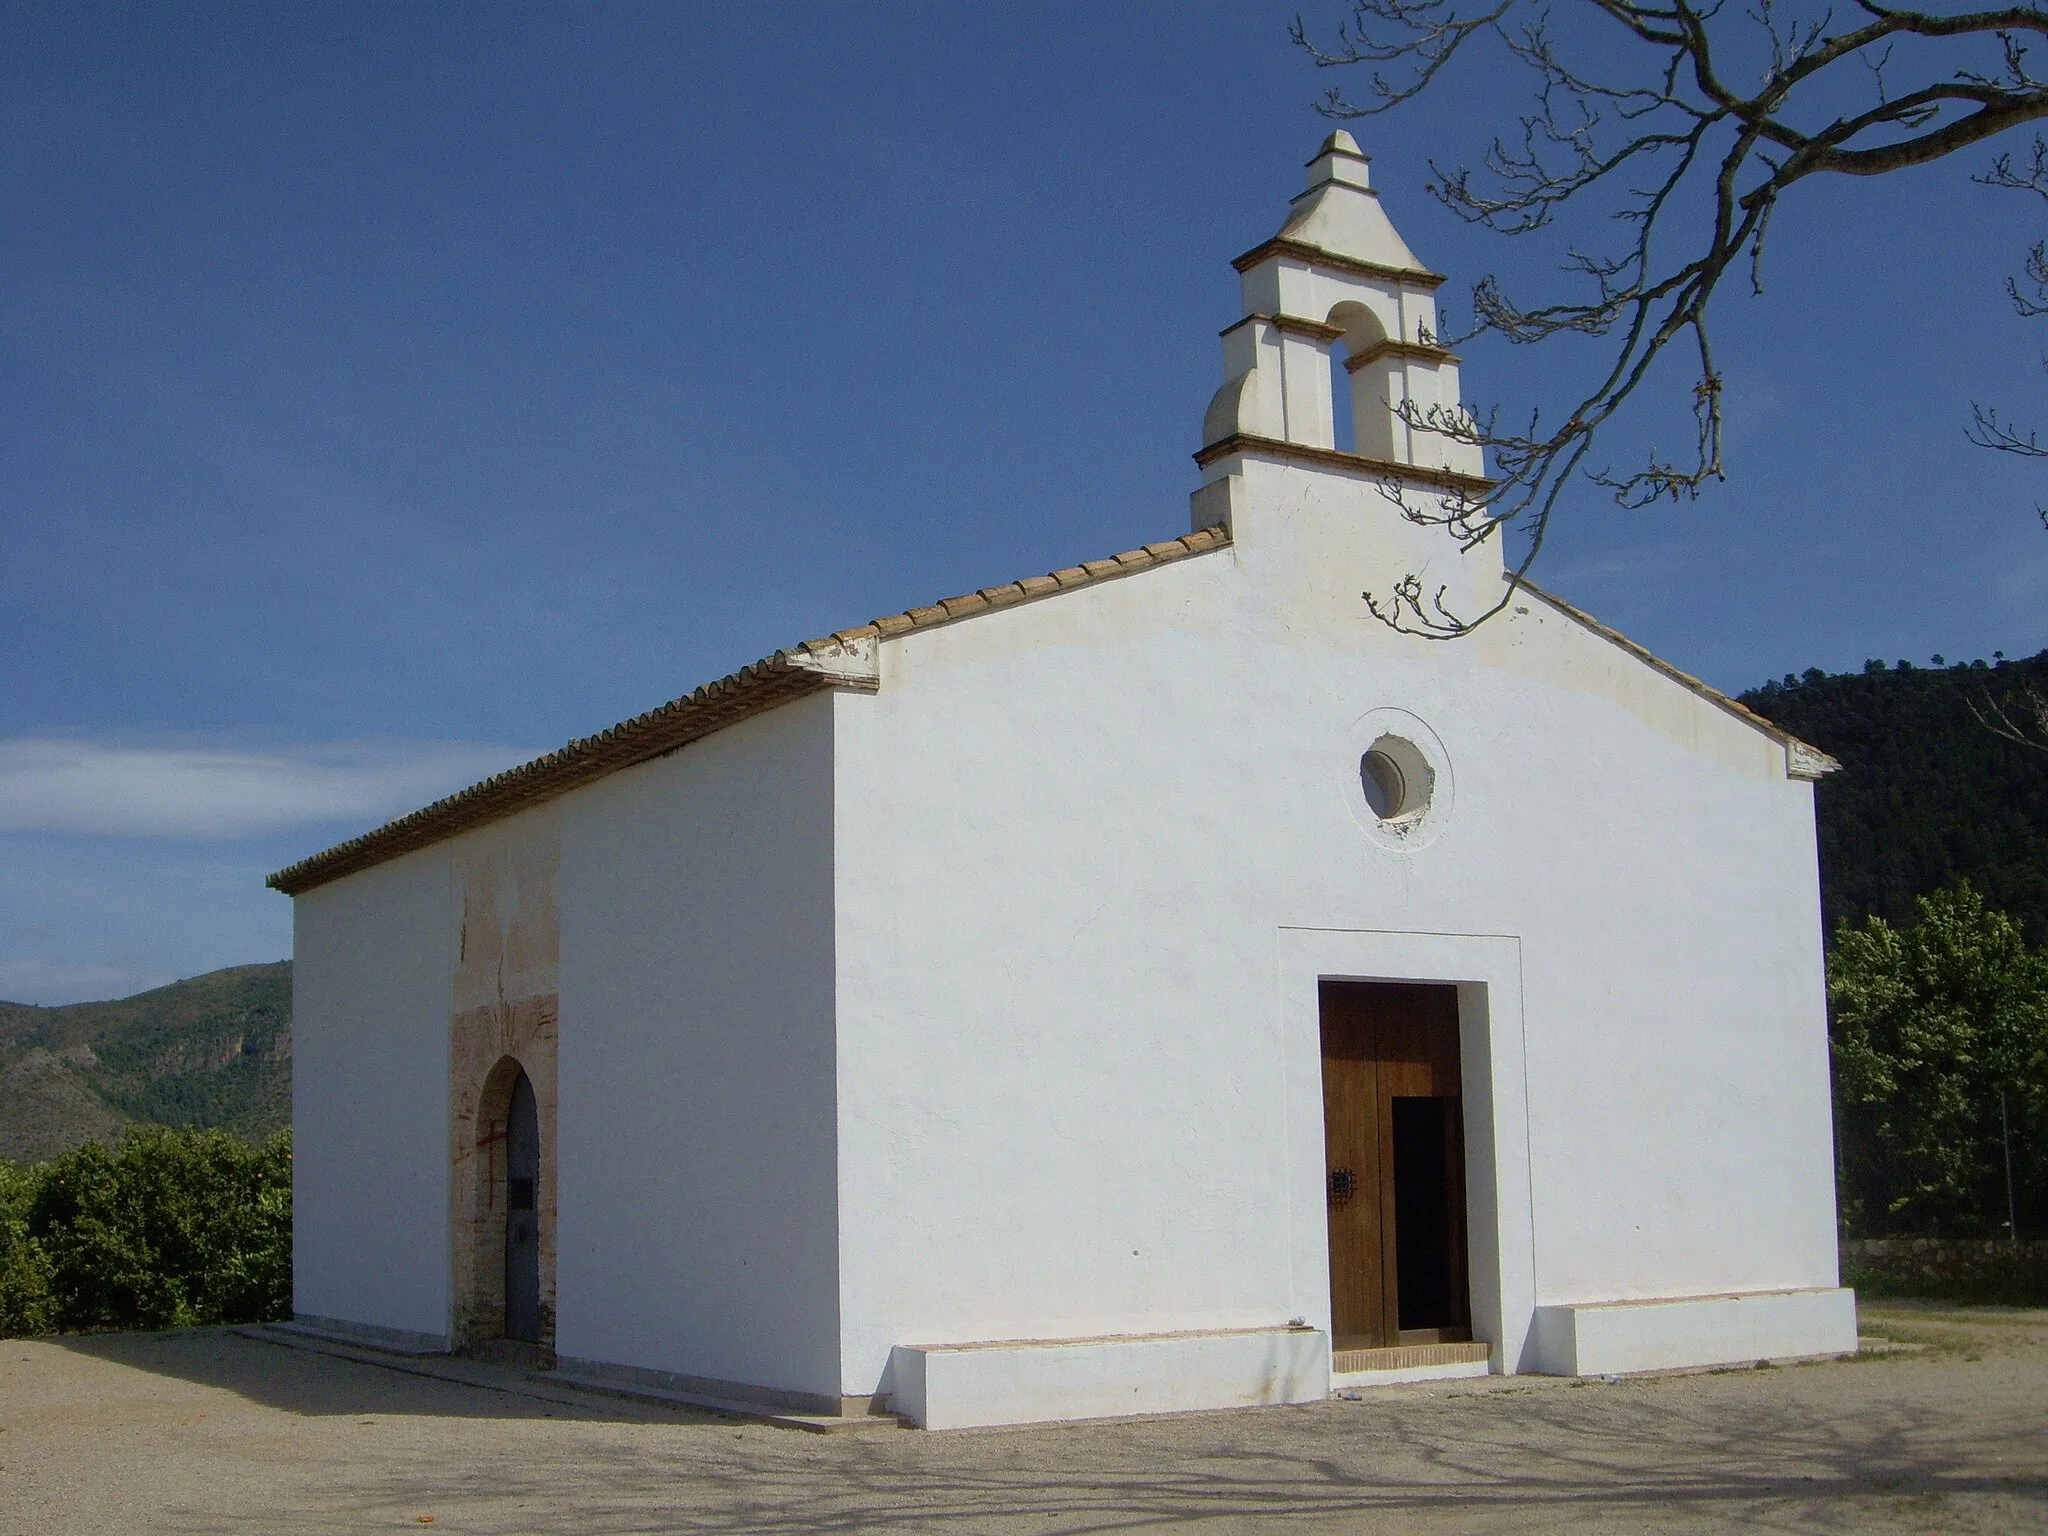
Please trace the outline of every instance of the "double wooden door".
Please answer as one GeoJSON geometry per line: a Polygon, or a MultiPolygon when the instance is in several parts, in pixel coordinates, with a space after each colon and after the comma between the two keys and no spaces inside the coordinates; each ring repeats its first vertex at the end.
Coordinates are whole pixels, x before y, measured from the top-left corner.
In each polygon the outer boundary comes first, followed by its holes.
{"type": "Polygon", "coordinates": [[[1456,987],[1449,985],[1323,981],[1320,990],[1333,1343],[1338,1350],[1466,1341],[1471,1337],[1465,1231],[1464,1153],[1456,987]]]}

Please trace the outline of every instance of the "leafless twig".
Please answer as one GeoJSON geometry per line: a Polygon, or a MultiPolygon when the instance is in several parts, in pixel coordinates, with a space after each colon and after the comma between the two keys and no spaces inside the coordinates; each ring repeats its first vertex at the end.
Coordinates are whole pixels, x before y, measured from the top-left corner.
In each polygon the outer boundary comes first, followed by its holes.
{"type": "Polygon", "coordinates": [[[1970,700],[1970,707],[1979,722],[1999,737],[2039,752],[2048,753],[2048,696],[2031,683],[2022,683],[2017,694],[2000,700],[1987,692],[1978,700],[1970,700]]]}
{"type": "MultiPolygon", "coordinates": [[[[1528,540],[1514,575],[1528,572],[1565,486],[1582,473],[1629,507],[1689,499],[1723,474],[1723,382],[1709,338],[1709,306],[1729,270],[1742,269],[1759,292],[1770,216],[1782,195],[1813,175],[1879,176],[1937,160],[2048,116],[2048,82],[2030,74],[2027,44],[2048,35],[2048,11],[2032,4],[1946,14],[1856,0],[1847,25],[1830,10],[1803,17],[1770,0],[1736,13],[1721,0],[1577,0],[1573,12],[1622,29],[1636,67],[1616,79],[1578,66],[1552,34],[1551,11],[1539,0],[1355,0],[1326,44],[1297,18],[1291,34],[1320,67],[1366,69],[1362,96],[1331,90],[1321,110],[1342,119],[1379,115],[1416,98],[1471,47],[1497,47],[1531,79],[1534,101],[1514,132],[1496,138],[1477,167],[1434,167],[1433,193],[1461,218],[1516,237],[1547,229],[1568,203],[1601,200],[1623,236],[1610,251],[1571,248],[1562,265],[1592,288],[1580,300],[1524,306],[1490,276],[1475,286],[1473,329],[1527,345],[1570,334],[1609,341],[1607,372],[1553,425],[1534,415],[1525,431],[1462,426],[1493,457],[1495,489],[1442,507],[1403,501],[1404,512],[1472,543],[1517,524],[1528,540]],[[1692,371],[1690,441],[1679,457],[1656,454],[1633,472],[1587,468],[1591,446],[1671,346],[1682,343],[1692,371]],[[1860,69],[1863,106],[1846,105],[1860,69]]],[[[1440,638],[1464,633],[1490,615],[1451,615],[1414,580],[1372,603],[1388,623],[1440,638]]],[[[2031,168],[2000,158],[1987,181],[2048,193],[2048,150],[2038,140],[2031,168]]],[[[2048,457],[2048,448],[1982,411],[1972,432],[2004,451],[2048,457]]],[[[2022,313],[2048,312],[2048,255],[2038,245],[2027,266],[2034,297],[2012,290],[2022,313]]],[[[1412,427],[1457,435],[1457,425],[1408,409],[1412,427]]]]}

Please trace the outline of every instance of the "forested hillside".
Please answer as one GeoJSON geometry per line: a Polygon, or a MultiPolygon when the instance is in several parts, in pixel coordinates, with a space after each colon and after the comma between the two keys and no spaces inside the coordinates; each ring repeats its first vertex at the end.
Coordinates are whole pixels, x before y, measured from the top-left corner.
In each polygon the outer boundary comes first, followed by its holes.
{"type": "Polygon", "coordinates": [[[1741,702],[1842,761],[1842,770],[1819,783],[1817,799],[1823,902],[1830,936],[1840,922],[1876,914],[1897,925],[1915,920],[1914,898],[1967,879],[1990,903],[2020,921],[2030,944],[2048,943],[2048,753],[2000,739],[1976,717],[1988,700],[2009,700],[2027,685],[2048,693],[2048,650],[2030,659],[1923,667],[1871,660],[1861,672],[1837,675],[1810,670],[1741,695],[1741,702]]]}
{"type": "Polygon", "coordinates": [[[37,1160],[53,1157],[91,1139],[107,1139],[136,1122],[175,1127],[216,1127],[255,1140],[290,1125],[291,966],[281,962],[220,970],[117,1001],[46,1007],[0,1002],[0,1159],[37,1160]]]}

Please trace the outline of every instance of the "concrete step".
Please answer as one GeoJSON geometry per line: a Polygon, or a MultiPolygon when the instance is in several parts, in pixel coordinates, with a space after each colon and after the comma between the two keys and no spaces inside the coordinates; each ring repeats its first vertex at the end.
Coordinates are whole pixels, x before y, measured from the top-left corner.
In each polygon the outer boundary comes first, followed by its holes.
{"type": "Polygon", "coordinates": [[[548,1380],[586,1392],[626,1399],[717,1411],[782,1427],[823,1434],[841,1434],[915,1427],[895,1414],[871,1414],[863,1416],[811,1415],[705,1394],[692,1393],[580,1374],[574,1371],[554,1370],[547,1373],[548,1380]]]}

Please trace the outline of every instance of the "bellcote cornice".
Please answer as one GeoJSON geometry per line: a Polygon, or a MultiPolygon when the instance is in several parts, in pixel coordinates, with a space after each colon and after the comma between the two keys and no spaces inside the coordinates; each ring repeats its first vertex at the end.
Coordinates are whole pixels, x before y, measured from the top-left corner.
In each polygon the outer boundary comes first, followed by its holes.
{"type": "Polygon", "coordinates": [[[1207,407],[1199,462],[1213,480],[1228,474],[1233,461],[1247,451],[1337,469],[1377,466],[1412,480],[1464,491],[1485,485],[1482,456],[1471,442],[1429,428],[1428,423],[1461,411],[1457,359],[1438,340],[1434,293],[1447,279],[1421,263],[1393,226],[1370,183],[1369,161],[1348,132],[1331,133],[1308,164],[1308,188],[1294,197],[1279,231],[1232,263],[1240,275],[1243,317],[1223,332],[1225,382],[1207,407]],[[1339,429],[1337,401],[1348,391],[1347,419],[1339,429]]]}

